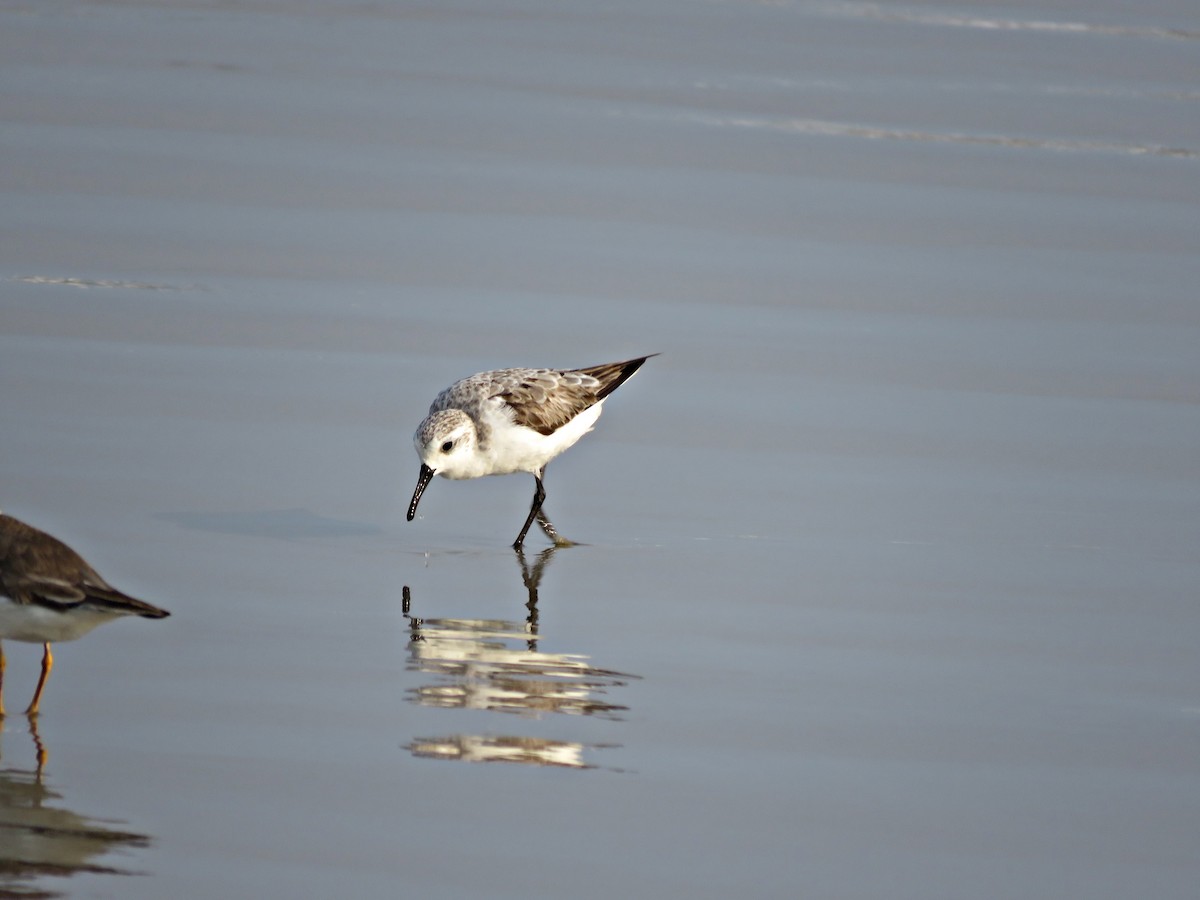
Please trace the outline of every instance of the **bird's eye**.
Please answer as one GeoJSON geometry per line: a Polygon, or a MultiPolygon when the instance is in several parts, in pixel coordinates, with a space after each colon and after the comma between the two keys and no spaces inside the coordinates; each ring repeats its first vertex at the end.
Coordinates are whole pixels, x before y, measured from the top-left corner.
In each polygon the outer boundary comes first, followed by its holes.
{"type": "Polygon", "coordinates": [[[445,441],[441,446],[441,452],[446,453],[450,452],[454,445],[453,441],[445,441]]]}

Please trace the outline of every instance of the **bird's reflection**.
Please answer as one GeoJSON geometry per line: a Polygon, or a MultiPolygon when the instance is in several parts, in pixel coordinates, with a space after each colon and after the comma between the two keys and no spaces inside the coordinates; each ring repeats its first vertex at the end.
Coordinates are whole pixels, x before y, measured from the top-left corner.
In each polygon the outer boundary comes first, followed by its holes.
{"type": "MultiPolygon", "coordinates": [[[[406,585],[403,590],[404,613],[410,625],[408,669],[436,676],[436,680],[409,690],[409,700],[424,707],[484,710],[537,718],[550,714],[579,715],[619,720],[627,707],[610,701],[608,693],[636,676],[597,667],[583,654],[539,651],[538,592],[543,573],[558,548],[552,547],[541,552],[530,566],[522,551],[515,552],[527,595],[524,622],[493,619],[423,618],[412,615],[412,593],[406,585]]],[[[415,739],[407,748],[416,756],[474,761],[499,761],[578,768],[592,767],[584,760],[584,751],[600,746],[517,735],[458,735],[415,739]]]]}
{"type": "MultiPolygon", "coordinates": [[[[77,873],[127,875],[138,873],[116,866],[104,864],[104,856],[116,851],[149,846],[148,836],[112,829],[111,823],[88,818],[61,806],[62,795],[49,787],[42,776],[47,754],[34,717],[27,720],[37,763],[35,770],[0,767],[0,897],[55,897],[61,894],[45,883],[46,877],[65,878],[77,873]]],[[[5,721],[4,731],[11,736],[14,717],[5,721]]]]}
{"type": "Polygon", "coordinates": [[[475,762],[512,762],[533,765],[584,769],[595,768],[584,759],[584,751],[602,746],[529,737],[457,735],[441,738],[422,738],[414,740],[408,748],[416,757],[475,762]]]}

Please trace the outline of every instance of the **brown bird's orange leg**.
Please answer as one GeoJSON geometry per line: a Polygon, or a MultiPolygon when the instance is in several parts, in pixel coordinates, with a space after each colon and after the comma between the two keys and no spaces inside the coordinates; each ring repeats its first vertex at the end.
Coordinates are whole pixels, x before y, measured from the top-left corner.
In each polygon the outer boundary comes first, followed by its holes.
{"type": "Polygon", "coordinates": [[[53,665],[53,657],[50,649],[50,645],[47,641],[44,645],[44,652],[41,673],[31,704],[25,712],[26,716],[34,716],[38,714],[38,710],[43,690],[53,665]]]}
{"type": "Polygon", "coordinates": [[[6,666],[6,660],[3,653],[2,645],[0,645],[0,718],[3,718],[5,714],[3,704],[2,692],[3,688],[3,677],[6,666]]]}

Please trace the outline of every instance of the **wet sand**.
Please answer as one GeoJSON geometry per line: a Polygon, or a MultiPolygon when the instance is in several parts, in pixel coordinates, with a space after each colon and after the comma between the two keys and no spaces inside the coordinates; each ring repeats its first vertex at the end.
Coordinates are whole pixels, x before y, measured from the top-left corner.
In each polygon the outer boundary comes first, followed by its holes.
{"type": "MultiPolygon", "coordinates": [[[[0,805],[17,819],[4,888],[129,896],[433,896],[1191,897],[1200,875],[1193,844],[1200,822],[1200,559],[1200,317],[1196,236],[1200,231],[1199,31],[1186,4],[990,7],[660,2],[651,4],[470,6],[11,4],[0,11],[0,508],[66,540],[119,587],[173,612],[165,622],[121,621],[59,648],[35,734],[21,715],[3,720],[0,805]],[[403,521],[418,467],[410,436],[436,392],[468,373],[505,365],[580,366],[662,351],[608,401],[595,431],[548,468],[546,509],[577,547],[546,553],[533,534],[523,560],[509,549],[533,493],[528,476],[430,484],[416,522],[403,521]],[[58,855],[61,872],[37,869],[24,843],[29,792],[96,840],[58,855]]],[[[40,648],[7,641],[6,702],[17,710],[36,681],[40,648]]]]}

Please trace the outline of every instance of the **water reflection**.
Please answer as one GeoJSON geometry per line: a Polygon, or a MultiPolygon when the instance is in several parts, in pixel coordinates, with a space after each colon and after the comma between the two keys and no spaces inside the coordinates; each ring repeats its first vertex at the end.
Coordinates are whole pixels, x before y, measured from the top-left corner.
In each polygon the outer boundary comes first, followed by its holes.
{"type": "MultiPolygon", "coordinates": [[[[34,770],[0,767],[0,897],[56,897],[61,893],[41,882],[47,877],[65,878],[77,873],[127,875],[139,873],[101,862],[104,856],[123,849],[149,846],[150,838],[144,835],[111,829],[111,823],[90,819],[54,803],[63,797],[44,782],[43,771],[48,753],[37,729],[36,718],[27,719],[37,765],[34,770]]],[[[11,736],[10,725],[16,718],[5,719],[5,732],[11,736]]]]}
{"type": "MultiPolygon", "coordinates": [[[[637,676],[597,667],[583,654],[539,651],[538,593],[542,575],[557,549],[553,546],[541,552],[530,566],[522,550],[515,551],[527,595],[524,621],[414,617],[410,587],[403,587],[403,612],[410,625],[408,669],[436,676],[436,680],[408,690],[410,702],[430,708],[487,710],[538,719],[548,714],[579,715],[619,721],[627,707],[610,701],[609,692],[637,676]]],[[[415,739],[406,747],[417,757],[474,761],[508,762],[576,768],[593,768],[583,757],[586,750],[617,746],[555,740],[523,735],[456,735],[415,739]]]]}
{"type": "Polygon", "coordinates": [[[513,762],[535,765],[585,769],[595,767],[583,758],[584,750],[611,745],[594,745],[528,737],[456,735],[447,737],[415,739],[408,748],[416,757],[475,762],[513,762]]]}

